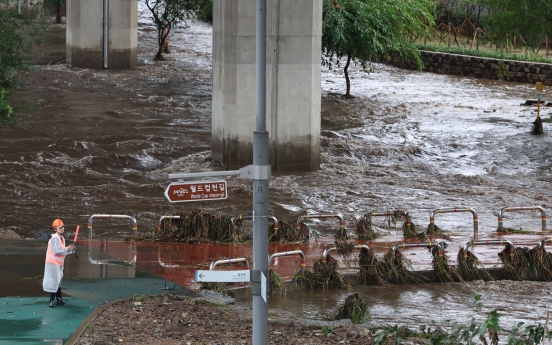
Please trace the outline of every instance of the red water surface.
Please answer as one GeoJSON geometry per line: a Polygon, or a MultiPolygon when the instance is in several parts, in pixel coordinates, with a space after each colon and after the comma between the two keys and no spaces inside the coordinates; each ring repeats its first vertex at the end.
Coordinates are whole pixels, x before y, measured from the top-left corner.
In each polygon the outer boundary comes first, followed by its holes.
{"type": "MultiPolygon", "coordinates": [[[[92,239],[81,243],[95,251],[92,261],[105,255],[123,261],[135,264],[137,268],[141,268],[175,283],[190,288],[195,288],[195,270],[208,270],[212,262],[223,259],[238,258],[246,258],[252,267],[252,244],[240,245],[204,243],[154,243],[96,240],[92,239]]],[[[315,243],[303,244],[269,244],[269,253],[300,250],[304,253],[307,266],[312,266],[313,262],[321,257],[322,252],[334,242],[320,241],[315,243]]],[[[301,269],[301,255],[290,255],[289,256],[273,258],[270,263],[270,267],[283,277],[291,277],[301,269]]],[[[234,264],[219,264],[216,268],[217,270],[232,269],[246,269],[245,263],[236,263],[234,264]]]]}
{"type": "MultiPolygon", "coordinates": [[[[240,245],[205,243],[157,243],[112,241],[91,239],[80,243],[92,249],[89,255],[99,258],[106,256],[130,263],[140,268],[187,288],[195,288],[195,270],[208,270],[212,262],[223,259],[240,258],[246,258],[252,269],[252,244],[240,245]]],[[[322,239],[315,242],[304,244],[269,244],[269,253],[284,252],[300,250],[304,253],[306,266],[312,270],[313,261],[320,259],[325,249],[331,247],[335,244],[333,238],[322,239]]],[[[301,256],[297,255],[273,258],[269,264],[272,269],[285,279],[291,277],[301,269],[301,256]]],[[[511,234],[505,235],[494,233],[479,234],[479,240],[490,239],[500,239],[509,240],[516,246],[532,248],[543,239],[544,235],[511,234]]],[[[478,245],[469,249],[478,257],[479,261],[487,267],[501,265],[498,253],[504,249],[504,245],[478,245]]],[[[417,270],[432,269],[432,257],[427,248],[402,248],[398,249],[412,262],[412,268],[417,270]]],[[[405,239],[402,235],[382,237],[366,243],[377,256],[382,256],[396,244],[405,242],[416,243],[416,239],[405,239]]],[[[448,245],[446,253],[450,264],[455,264],[459,250],[469,241],[473,240],[473,234],[467,233],[454,236],[449,240],[445,240],[448,245]]],[[[334,250],[330,255],[337,259],[344,272],[356,271],[358,265],[355,252],[351,261],[345,264],[334,250]]],[[[217,270],[240,269],[247,269],[243,262],[233,264],[221,264],[216,267],[217,270]]],[[[355,244],[365,244],[365,242],[355,242],[355,244]]],[[[439,242],[444,240],[438,239],[431,239],[439,242]]],[[[91,257],[91,262],[96,259],[91,257]]]]}

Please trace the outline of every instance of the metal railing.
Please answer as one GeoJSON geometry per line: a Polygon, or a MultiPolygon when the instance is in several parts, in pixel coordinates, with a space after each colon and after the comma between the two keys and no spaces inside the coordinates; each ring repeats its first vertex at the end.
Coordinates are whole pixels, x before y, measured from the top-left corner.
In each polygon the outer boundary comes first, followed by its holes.
{"type": "MultiPolygon", "coordinates": [[[[232,222],[235,220],[253,220],[254,217],[251,215],[245,216],[239,215],[235,218],[232,218],[232,222]]],[[[267,218],[273,222],[273,227],[276,232],[278,231],[278,221],[276,217],[272,216],[268,216],[267,218]]]]}
{"type": "MultiPolygon", "coordinates": [[[[327,257],[330,251],[337,251],[337,246],[331,246],[333,247],[326,248],[323,253],[322,256],[322,261],[325,263],[327,261],[327,257]]],[[[371,252],[370,248],[366,245],[364,244],[360,244],[358,245],[354,245],[353,249],[357,249],[361,250],[364,249],[368,251],[366,252],[371,252]]]]}
{"type": "Polygon", "coordinates": [[[422,247],[437,248],[438,252],[438,254],[441,258],[444,254],[444,251],[446,247],[446,243],[442,241],[440,242],[433,242],[429,241],[431,242],[418,242],[402,243],[398,243],[394,245],[392,249],[394,255],[398,248],[417,247],[422,247]]]}
{"type": "Polygon", "coordinates": [[[301,225],[301,223],[300,225],[302,219],[311,219],[316,218],[320,219],[327,218],[338,218],[340,222],[340,232],[341,236],[345,235],[345,228],[344,230],[345,225],[343,217],[341,213],[331,214],[312,214],[306,213],[308,214],[299,217],[296,224],[296,228],[299,229],[301,225]]]}
{"type": "Polygon", "coordinates": [[[474,238],[477,238],[478,232],[478,217],[477,213],[473,208],[467,207],[451,207],[447,208],[441,208],[431,211],[430,216],[430,231],[434,231],[434,224],[435,214],[438,213],[446,213],[467,212],[471,212],[473,216],[474,238]]]}
{"type": "Polygon", "coordinates": [[[216,266],[217,266],[220,264],[227,264],[241,262],[245,262],[246,264],[246,268],[249,268],[249,261],[245,258],[236,258],[232,259],[227,259],[219,260],[212,262],[209,269],[212,270],[214,270],[216,266]]]}
{"type": "Polygon", "coordinates": [[[181,219],[181,216],[161,216],[158,223],[158,230],[160,230],[163,225],[164,220],[167,219],[181,219]]]}
{"type": "Polygon", "coordinates": [[[162,251],[158,250],[158,261],[159,265],[165,268],[176,268],[181,266],[178,264],[165,263],[162,259],[161,256],[161,252],[162,251]]]}
{"type": "Polygon", "coordinates": [[[305,257],[304,253],[300,250],[293,250],[295,251],[280,252],[274,253],[269,255],[268,260],[268,265],[270,268],[270,263],[273,258],[280,257],[284,256],[297,255],[301,256],[301,262],[300,267],[301,265],[301,273],[305,273],[306,266],[305,257]]]}
{"type": "Polygon", "coordinates": [[[499,210],[498,217],[498,228],[501,229],[503,228],[503,222],[504,212],[519,211],[524,211],[537,210],[541,212],[542,232],[546,231],[547,227],[546,222],[546,213],[544,209],[540,206],[533,206],[527,207],[521,206],[517,207],[513,207],[507,206],[509,207],[504,207],[499,210]]]}
{"type": "Polygon", "coordinates": [[[138,236],[137,235],[137,223],[135,218],[131,216],[127,215],[122,215],[102,214],[95,214],[90,216],[88,220],[88,237],[91,238],[93,237],[93,219],[96,218],[100,218],[121,219],[128,219],[132,221],[132,229],[134,233],[134,237],[138,236]]]}
{"type": "Polygon", "coordinates": [[[510,250],[510,256],[514,256],[515,252],[515,247],[513,243],[511,241],[507,240],[499,239],[501,240],[478,240],[470,241],[465,244],[463,248],[463,254],[464,258],[467,258],[467,253],[469,249],[471,246],[482,245],[508,245],[508,246],[510,250]]]}
{"type": "MultiPolygon", "coordinates": [[[[132,260],[128,261],[127,261],[120,259],[115,258],[109,259],[95,259],[92,257],[92,253],[97,250],[94,249],[90,247],[88,249],[88,259],[91,264],[98,265],[120,265],[116,263],[119,262],[123,262],[133,266],[135,266],[137,261],[137,248],[136,243],[133,243],[132,254],[132,260]]],[[[107,247],[107,240],[103,239],[103,248],[107,247]]]]}

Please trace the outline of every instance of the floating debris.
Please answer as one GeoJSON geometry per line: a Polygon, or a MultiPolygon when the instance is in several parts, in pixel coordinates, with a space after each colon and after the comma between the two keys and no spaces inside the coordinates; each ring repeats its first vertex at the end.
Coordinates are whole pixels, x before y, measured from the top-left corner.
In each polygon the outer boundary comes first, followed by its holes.
{"type": "Polygon", "coordinates": [[[502,233],[509,233],[528,234],[539,234],[542,232],[532,231],[520,229],[511,228],[499,227],[497,230],[497,232],[502,233]]]}
{"type": "Polygon", "coordinates": [[[387,226],[390,227],[392,223],[395,227],[397,223],[399,221],[405,221],[410,218],[409,214],[406,211],[402,210],[396,210],[391,212],[389,211],[386,212],[385,221],[387,222],[387,226]]]}
{"type": "Polygon", "coordinates": [[[204,290],[210,290],[219,293],[227,295],[228,294],[227,285],[226,283],[222,282],[203,282],[196,284],[196,292],[200,292],[204,290]]]}
{"type": "Polygon", "coordinates": [[[335,317],[335,320],[350,319],[353,324],[357,324],[369,322],[371,319],[371,315],[366,302],[358,293],[354,293],[346,298],[345,302],[339,309],[335,317]]]}

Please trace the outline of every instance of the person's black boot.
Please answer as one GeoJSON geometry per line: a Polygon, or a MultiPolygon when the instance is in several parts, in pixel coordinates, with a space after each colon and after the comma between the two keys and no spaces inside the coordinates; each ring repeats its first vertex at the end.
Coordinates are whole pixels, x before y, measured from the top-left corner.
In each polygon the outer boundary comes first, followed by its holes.
{"type": "Polygon", "coordinates": [[[56,293],[56,299],[57,305],[64,306],[65,304],[65,303],[62,298],[61,289],[62,288],[58,288],[57,292],[56,293]]]}
{"type": "Polygon", "coordinates": [[[50,293],[50,300],[49,307],[51,307],[52,308],[56,306],[55,298],[56,294],[54,293],[50,293]]]}

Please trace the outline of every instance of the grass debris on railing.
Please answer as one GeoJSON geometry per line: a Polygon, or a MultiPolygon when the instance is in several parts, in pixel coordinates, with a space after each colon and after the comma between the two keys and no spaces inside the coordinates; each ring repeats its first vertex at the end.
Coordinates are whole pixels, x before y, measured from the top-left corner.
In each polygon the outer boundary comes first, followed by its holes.
{"type": "Polygon", "coordinates": [[[434,224],[432,229],[431,223],[430,223],[427,228],[426,234],[429,236],[433,236],[438,237],[444,239],[451,240],[450,236],[446,234],[445,233],[441,228],[434,224]]]}
{"type": "Polygon", "coordinates": [[[350,290],[351,286],[350,284],[339,271],[339,266],[336,260],[329,254],[325,263],[321,259],[315,260],[313,267],[313,271],[306,270],[304,273],[298,272],[294,277],[294,281],[298,284],[308,284],[312,288],[323,288],[338,287],[343,289],[350,290]]]}
{"type": "Polygon", "coordinates": [[[458,273],[462,281],[471,281],[479,279],[488,280],[493,280],[492,276],[486,271],[483,265],[479,261],[477,257],[471,252],[469,250],[465,252],[463,248],[460,248],[457,257],[458,269],[458,273]]]}
{"type": "Polygon", "coordinates": [[[385,267],[379,271],[386,273],[386,280],[391,283],[401,284],[406,283],[413,282],[417,281],[412,271],[412,264],[410,260],[408,260],[400,250],[389,249],[389,251],[384,255],[382,263],[385,267]]]}
{"type": "Polygon", "coordinates": [[[531,266],[533,272],[541,277],[546,281],[552,281],[552,253],[547,252],[544,246],[539,245],[532,249],[529,254],[530,258],[531,266]]]}
{"type": "MultiPolygon", "coordinates": [[[[243,227],[243,221],[236,217],[224,214],[219,216],[204,212],[199,209],[195,209],[189,212],[181,212],[178,218],[167,218],[163,220],[160,227],[151,232],[142,234],[138,237],[138,241],[172,242],[211,242],[234,243],[244,243],[252,241],[252,232],[250,227],[243,227]]],[[[309,230],[305,224],[301,223],[298,229],[295,223],[288,222],[284,220],[278,220],[279,226],[277,229],[270,223],[268,227],[269,239],[270,242],[286,243],[308,243],[310,235],[309,230]]]]}
{"type": "Polygon", "coordinates": [[[275,271],[271,269],[269,269],[269,286],[270,294],[280,294],[285,295],[287,291],[287,288],[285,283],[282,277],[275,271]]]}
{"type": "Polygon", "coordinates": [[[376,239],[378,235],[372,228],[372,217],[368,214],[366,214],[360,218],[356,224],[355,229],[356,234],[358,239],[360,240],[364,240],[366,241],[376,239]]]}
{"type": "Polygon", "coordinates": [[[406,219],[403,225],[403,236],[406,238],[416,238],[420,240],[423,240],[427,239],[427,235],[423,232],[418,233],[418,226],[410,219],[406,219]]]}
{"type": "Polygon", "coordinates": [[[510,255],[509,249],[507,246],[499,255],[505,269],[517,278],[524,279],[531,275],[547,281],[552,281],[552,254],[545,251],[545,248],[539,245],[531,249],[524,247],[516,247],[515,249],[514,256],[510,255]]]}
{"type": "Polygon", "coordinates": [[[179,219],[165,219],[160,228],[156,228],[153,233],[148,233],[143,235],[138,239],[162,242],[166,242],[170,241],[179,242],[206,242],[213,241],[217,242],[236,243],[247,241],[250,235],[245,233],[242,229],[235,226],[232,221],[232,217],[228,215],[217,216],[209,213],[204,213],[198,208],[186,213],[182,212],[179,219]]]}
{"type": "Polygon", "coordinates": [[[457,270],[454,266],[449,265],[448,260],[444,252],[440,252],[438,248],[434,247],[431,247],[430,250],[433,258],[432,263],[433,269],[436,274],[441,282],[452,282],[457,280],[461,280],[461,277],[458,275],[457,270]]]}
{"type": "Polygon", "coordinates": [[[530,266],[531,262],[530,249],[526,247],[516,247],[512,253],[509,246],[505,246],[504,250],[498,254],[506,271],[518,279],[530,273],[530,266]]]}
{"type": "Polygon", "coordinates": [[[387,280],[385,279],[386,275],[384,268],[380,260],[376,257],[372,251],[369,251],[362,249],[359,255],[359,278],[367,280],[382,285],[388,284],[387,280]]]}
{"type": "Polygon", "coordinates": [[[278,228],[277,230],[272,226],[269,225],[269,242],[284,243],[308,243],[310,238],[309,229],[305,224],[301,222],[298,229],[295,222],[289,222],[282,219],[278,219],[278,228]]]}

